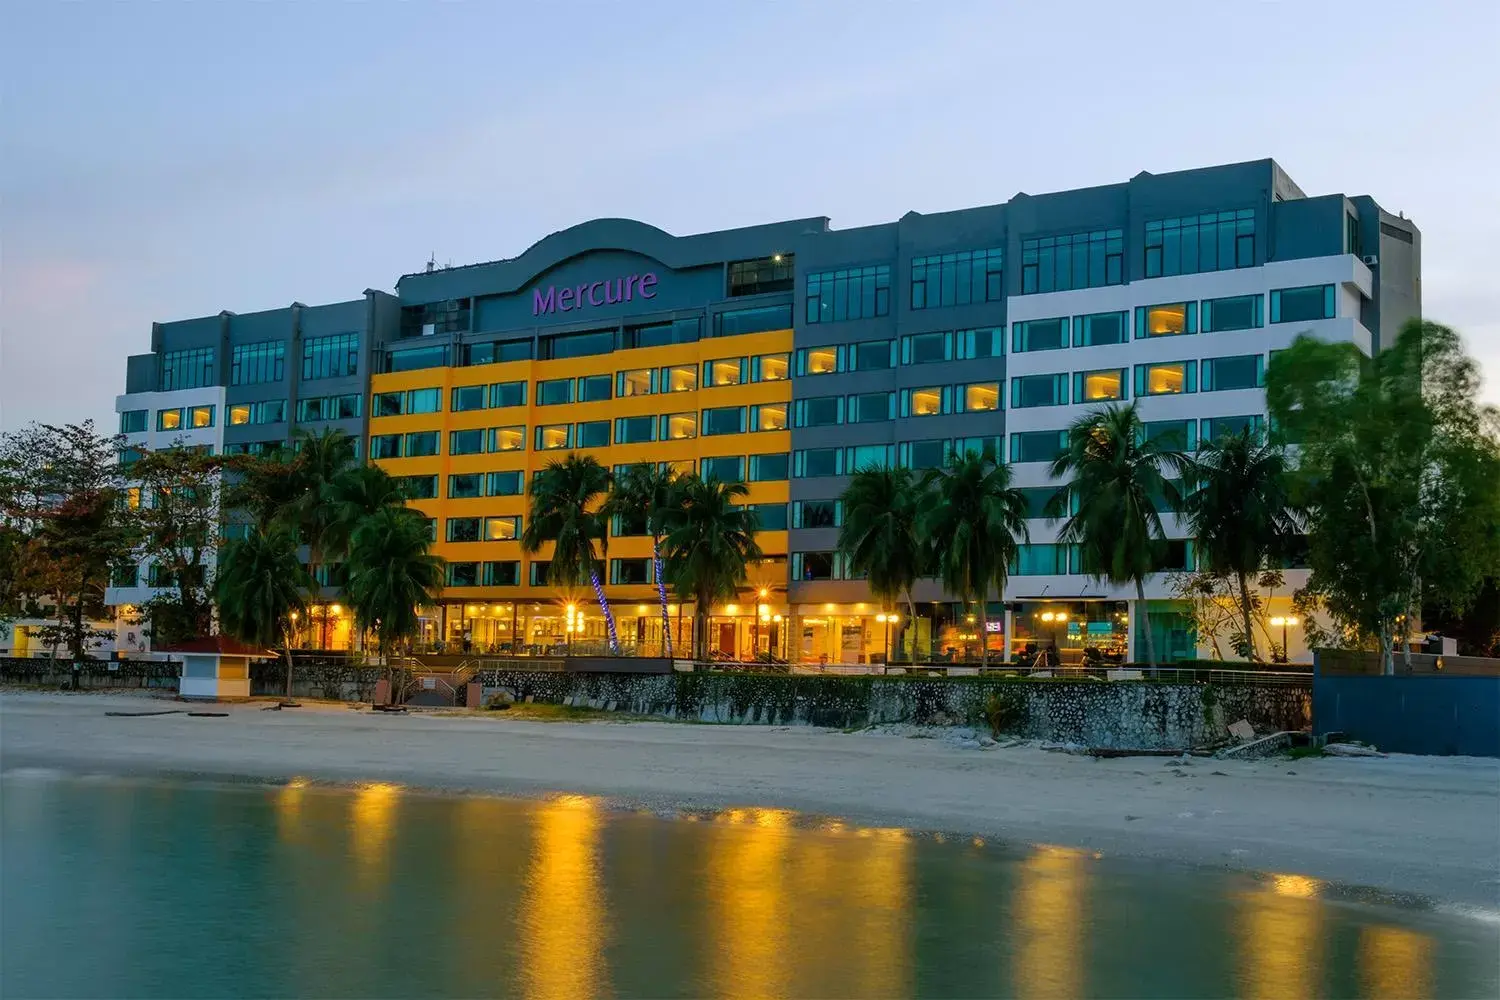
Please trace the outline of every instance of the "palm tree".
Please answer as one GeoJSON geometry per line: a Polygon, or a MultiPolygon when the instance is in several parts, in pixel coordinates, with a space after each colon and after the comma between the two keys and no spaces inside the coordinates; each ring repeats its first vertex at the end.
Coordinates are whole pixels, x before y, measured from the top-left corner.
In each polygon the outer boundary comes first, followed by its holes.
{"type": "Polygon", "coordinates": [[[229,468],[237,474],[236,480],[230,489],[228,506],[248,513],[252,524],[265,530],[274,522],[287,520],[286,513],[303,493],[302,477],[296,454],[279,447],[268,453],[257,456],[237,456],[229,460],[229,468]]]}
{"type": "Polygon", "coordinates": [[[325,509],[319,517],[325,527],[323,541],[326,554],[332,557],[347,557],[351,537],[362,521],[384,509],[405,507],[405,496],[396,480],[380,467],[372,465],[357,465],[345,469],[335,475],[323,492],[322,503],[325,509]]]}
{"type": "Polygon", "coordinates": [[[987,602],[991,588],[1002,598],[1010,567],[1018,552],[1018,540],[1030,539],[1027,523],[1028,505],[1024,494],[1011,486],[1011,467],[995,460],[991,451],[956,454],[945,469],[927,474],[926,483],[935,493],[923,519],[926,537],[931,540],[935,565],[946,589],[966,603],[978,603],[981,621],[981,664],[987,664],[988,627],[987,602]]]}
{"type": "Polygon", "coordinates": [[[300,539],[309,548],[309,570],[315,570],[324,560],[330,511],[324,500],[328,488],[339,475],[354,464],[356,442],[350,435],[341,430],[326,428],[318,433],[300,431],[296,440],[294,495],[282,509],[282,517],[297,529],[300,539]]]}
{"type": "Polygon", "coordinates": [[[229,541],[221,551],[214,586],[222,630],[245,642],[272,647],[279,641],[284,651],[286,662],[286,698],[291,699],[293,664],[291,646],[292,617],[305,610],[305,594],[316,584],[299,560],[296,539],[288,529],[280,526],[258,528],[244,538],[229,541]]]}
{"type": "Polygon", "coordinates": [[[552,460],[540,473],[531,487],[531,505],[522,539],[522,550],[532,555],[550,541],[554,547],[548,570],[548,581],[557,587],[578,586],[586,579],[591,585],[605,619],[610,653],[618,654],[619,646],[615,623],[601,583],[601,570],[607,556],[609,514],[605,504],[610,486],[611,475],[595,458],[571,453],[562,461],[552,460]]]}
{"type": "Polygon", "coordinates": [[[1287,467],[1282,449],[1260,443],[1254,431],[1248,428],[1205,444],[1192,468],[1193,490],[1183,498],[1185,512],[1205,568],[1214,574],[1231,575],[1237,580],[1244,635],[1243,655],[1252,660],[1258,659],[1252,628],[1253,606],[1248,581],[1269,560],[1281,555],[1298,529],[1288,488],[1287,467]]]}
{"type": "Polygon", "coordinates": [[[872,466],[857,470],[840,497],[844,515],[837,545],[852,572],[866,576],[871,592],[885,605],[895,605],[904,594],[908,605],[908,624],[916,617],[911,592],[916,580],[930,564],[930,550],[920,526],[929,492],[909,468],[872,466]]]}
{"type": "Polygon", "coordinates": [[[614,481],[608,502],[609,513],[616,517],[641,518],[652,542],[653,569],[658,593],[665,655],[670,658],[673,654],[667,594],[661,547],[667,521],[674,507],[680,476],[668,465],[642,463],[631,467],[625,474],[614,481]]]}
{"type": "Polygon", "coordinates": [[[1186,469],[1186,458],[1156,441],[1148,439],[1134,403],[1102,407],[1080,417],[1068,428],[1066,450],[1050,465],[1053,478],[1068,479],[1054,498],[1051,509],[1057,517],[1072,509],[1058,534],[1060,543],[1079,545],[1084,569],[1092,576],[1118,586],[1133,581],[1146,640],[1149,664],[1156,666],[1156,652],[1144,596],[1144,579],[1155,570],[1156,557],[1165,539],[1156,503],[1159,497],[1171,510],[1180,506],[1180,492],[1166,473],[1186,469]]]}
{"type": "Polygon", "coordinates": [[[694,655],[699,660],[707,659],[707,629],[710,608],[715,601],[734,599],[747,575],[750,564],[763,557],[754,537],[758,529],[759,517],[740,502],[749,492],[743,483],[725,483],[712,476],[706,480],[692,474],[681,478],[675,508],[668,517],[665,541],[666,571],[681,600],[691,599],[695,604],[694,655]]]}
{"type": "Polygon", "coordinates": [[[443,585],[444,561],[429,552],[430,541],[423,517],[407,508],[385,507],[360,521],[352,533],[349,546],[347,595],[360,628],[374,630],[390,676],[390,651],[395,644],[416,634],[419,626],[417,607],[433,598],[443,585]]]}

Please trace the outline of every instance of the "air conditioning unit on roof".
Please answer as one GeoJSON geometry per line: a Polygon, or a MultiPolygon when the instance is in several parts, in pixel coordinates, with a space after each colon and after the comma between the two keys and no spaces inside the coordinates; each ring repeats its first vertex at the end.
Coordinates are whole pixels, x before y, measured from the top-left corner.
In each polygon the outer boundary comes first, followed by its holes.
{"type": "Polygon", "coordinates": [[[1371,254],[1369,255],[1365,255],[1360,259],[1368,266],[1373,267],[1378,264],[1378,255],[1371,254]]]}

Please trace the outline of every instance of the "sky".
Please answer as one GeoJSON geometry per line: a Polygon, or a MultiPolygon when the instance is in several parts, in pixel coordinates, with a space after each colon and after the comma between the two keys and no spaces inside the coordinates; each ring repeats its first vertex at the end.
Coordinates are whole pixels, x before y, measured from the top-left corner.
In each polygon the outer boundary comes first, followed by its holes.
{"type": "Polygon", "coordinates": [[[762,0],[339,3],[14,0],[0,6],[0,428],[92,418],[111,428],[127,355],[149,352],[151,322],[353,299],[435,259],[456,265],[513,256],[547,234],[595,217],[638,218],[678,235],[824,214],[840,229],[1007,200],[1012,196],[1124,181],[1134,175],[1273,156],[1308,194],[1366,194],[1415,220],[1423,234],[1423,314],[1458,328],[1486,369],[1485,398],[1500,403],[1500,185],[1494,168],[1500,147],[1500,5],[1491,1],[1411,3],[1407,0],[1248,2],[1082,2],[762,0]]]}

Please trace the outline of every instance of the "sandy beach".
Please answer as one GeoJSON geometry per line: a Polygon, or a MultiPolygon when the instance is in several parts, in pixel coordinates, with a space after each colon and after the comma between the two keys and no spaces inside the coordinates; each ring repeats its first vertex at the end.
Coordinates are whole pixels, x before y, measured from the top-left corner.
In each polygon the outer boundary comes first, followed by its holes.
{"type": "Polygon", "coordinates": [[[335,782],[390,781],[416,788],[522,795],[568,792],[603,796],[623,806],[659,810],[760,805],[861,822],[1089,848],[1108,854],[1308,876],[1500,911],[1500,761],[1469,758],[1304,759],[1245,762],[1196,759],[1189,765],[1151,757],[1102,760],[1045,752],[1032,746],[978,750],[940,734],[926,739],[905,733],[628,722],[542,722],[507,718],[505,713],[391,716],[326,704],[270,713],[257,704],[213,708],[228,717],[111,717],[104,713],[185,707],[128,695],[0,694],[0,767],[50,768],[73,772],[335,782]]]}

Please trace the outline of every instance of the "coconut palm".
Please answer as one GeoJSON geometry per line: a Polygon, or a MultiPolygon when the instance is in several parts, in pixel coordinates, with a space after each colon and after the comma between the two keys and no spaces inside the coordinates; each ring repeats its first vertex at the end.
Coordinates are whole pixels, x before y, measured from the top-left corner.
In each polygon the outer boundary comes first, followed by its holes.
{"type": "Polygon", "coordinates": [[[343,472],[354,464],[356,441],[342,430],[324,428],[319,434],[301,430],[295,442],[297,452],[293,463],[295,470],[293,496],[282,509],[281,517],[296,528],[301,542],[308,547],[310,570],[320,566],[325,556],[326,539],[331,511],[323,499],[331,483],[343,472]]]}
{"type": "Polygon", "coordinates": [[[522,550],[533,555],[546,543],[553,543],[553,552],[548,569],[548,582],[559,587],[579,586],[586,580],[591,585],[605,620],[610,653],[618,654],[619,646],[615,622],[601,583],[601,571],[607,556],[609,514],[605,504],[610,487],[611,475],[594,457],[572,453],[561,461],[553,460],[540,472],[532,486],[530,510],[522,538],[522,550]]]}
{"type": "Polygon", "coordinates": [[[759,523],[758,516],[741,503],[749,489],[742,483],[725,483],[712,476],[706,480],[692,474],[680,480],[675,507],[667,519],[665,570],[681,601],[692,600],[695,606],[694,655],[699,660],[707,659],[707,630],[710,607],[716,602],[732,600],[747,577],[749,565],[763,557],[755,538],[759,523]]]}
{"type": "Polygon", "coordinates": [[[1203,567],[1214,574],[1233,576],[1237,583],[1244,638],[1243,655],[1252,660],[1258,659],[1252,627],[1253,604],[1248,581],[1270,560],[1283,554],[1298,530],[1289,491],[1285,456],[1280,448],[1261,443],[1254,431],[1248,428],[1204,444],[1192,469],[1193,489],[1183,498],[1185,514],[1195,538],[1203,567]]]}
{"type": "Polygon", "coordinates": [[[864,576],[873,595],[885,605],[896,605],[904,595],[908,608],[907,624],[914,620],[915,608],[911,593],[917,577],[927,570],[931,553],[920,524],[929,493],[910,468],[871,466],[857,470],[840,497],[844,515],[837,546],[853,573],[864,576]]]}
{"type": "Polygon", "coordinates": [[[1012,487],[1010,466],[997,462],[991,452],[968,452],[952,457],[945,469],[931,471],[925,480],[934,494],[923,518],[924,530],[933,547],[933,562],[946,589],[966,603],[978,603],[981,622],[981,663],[987,663],[987,603],[990,590],[1002,597],[1011,564],[1017,556],[1019,541],[1030,539],[1027,525],[1028,503],[1023,493],[1012,487]]]}
{"type": "Polygon", "coordinates": [[[673,653],[666,585],[661,546],[671,512],[675,507],[675,498],[681,476],[667,464],[642,463],[633,466],[613,482],[608,502],[609,511],[612,516],[637,520],[651,537],[653,568],[659,600],[665,656],[671,657],[673,653]]]}
{"type": "Polygon", "coordinates": [[[323,542],[326,555],[335,558],[346,557],[353,533],[362,521],[384,509],[405,507],[405,496],[396,480],[380,467],[372,465],[357,465],[345,469],[336,474],[323,491],[322,503],[325,509],[319,517],[324,526],[323,542]]]}
{"type": "Polygon", "coordinates": [[[1180,492],[1168,473],[1182,473],[1188,465],[1184,457],[1158,441],[1149,440],[1134,404],[1106,406],[1089,412],[1068,427],[1066,449],[1051,465],[1052,477],[1066,480],[1051,504],[1053,513],[1060,516],[1071,509],[1059,532],[1059,542],[1079,546],[1084,570],[1093,577],[1117,585],[1134,583],[1150,665],[1156,666],[1156,652],[1144,595],[1144,579],[1153,572],[1165,539],[1156,503],[1160,500],[1171,510],[1180,507],[1180,492]]]}
{"type": "Polygon", "coordinates": [[[292,617],[306,609],[305,596],[315,583],[299,560],[297,542],[291,531],[280,525],[254,530],[244,538],[229,541],[219,553],[218,571],[214,583],[222,631],[243,641],[269,647],[281,644],[286,660],[286,698],[291,699],[293,664],[291,649],[292,617]]]}
{"type": "Polygon", "coordinates": [[[295,454],[285,448],[277,448],[271,452],[257,456],[235,456],[229,460],[229,468],[236,473],[235,480],[229,491],[229,507],[248,514],[252,524],[265,530],[274,522],[288,522],[287,512],[303,494],[302,474],[295,454]]]}
{"type": "Polygon", "coordinates": [[[430,542],[425,522],[419,514],[401,507],[385,507],[362,519],[350,536],[347,565],[348,570],[347,595],[359,627],[376,632],[381,653],[386,659],[388,675],[390,652],[398,642],[410,639],[418,630],[417,606],[432,600],[443,585],[444,561],[429,552],[430,542]]]}

